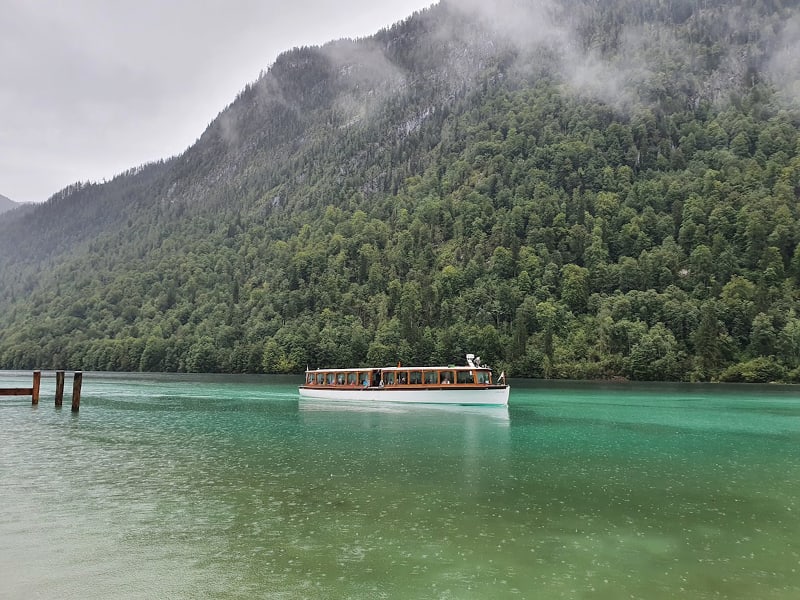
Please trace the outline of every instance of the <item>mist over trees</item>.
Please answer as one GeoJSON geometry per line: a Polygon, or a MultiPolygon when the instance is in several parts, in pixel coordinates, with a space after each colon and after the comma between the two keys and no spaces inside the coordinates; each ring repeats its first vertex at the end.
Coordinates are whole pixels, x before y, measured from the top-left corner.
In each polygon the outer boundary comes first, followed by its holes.
{"type": "Polygon", "coordinates": [[[107,183],[71,185],[31,212],[0,216],[0,368],[79,368],[90,370],[296,373],[310,366],[452,362],[471,350],[513,376],[655,380],[800,381],[800,238],[798,200],[800,193],[800,11],[796,2],[563,0],[546,3],[505,0],[488,9],[480,2],[441,3],[369,38],[287,51],[228,106],[184,155],[127,171],[107,183]]]}

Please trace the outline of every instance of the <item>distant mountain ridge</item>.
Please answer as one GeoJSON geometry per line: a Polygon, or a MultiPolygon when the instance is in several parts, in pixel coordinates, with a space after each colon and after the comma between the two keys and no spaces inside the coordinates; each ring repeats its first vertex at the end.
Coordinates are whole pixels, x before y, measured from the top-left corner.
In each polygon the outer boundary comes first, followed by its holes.
{"type": "Polygon", "coordinates": [[[20,205],[3,195],[0,195],[0,213],[8,211],[18,207],[20,205]]]}
{"type": "Polygon", "coordinates": [[[497,3],[442,2],[370,37],[287,51],[228,105],[184,154],[128,170],[104,184],[75,183],[25,214],[9,213],[0,225],[0,367],[257,372],[295,372],[305,366],[453,362],[470,350],[517,376],[711,380],[800,380],[800,216],[799,95],[800,15],[797,3],[672,0],[545,1],[503,0],[497,3]]]}

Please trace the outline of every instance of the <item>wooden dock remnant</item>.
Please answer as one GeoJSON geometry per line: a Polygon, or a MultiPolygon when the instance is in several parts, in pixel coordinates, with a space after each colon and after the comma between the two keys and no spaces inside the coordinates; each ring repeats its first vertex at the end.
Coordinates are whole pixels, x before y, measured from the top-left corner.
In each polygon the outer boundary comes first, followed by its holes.
{"type": "Polygon", "coordinates": [[[0,396],[31,396],[32,400],[32,405],[34,406],[38,405],[41,379],[41,371],[37,370],[33,372],[33,377],[32,386],[29,388],[0,388],[0,396]]]}
{"type": "MultiPolygon", "coordinates": [[[[0,396],[31,396],[32,402],[32,406],[38,406],[40,394],[41,376],[41,371],[37,370],[33,372],[32,386],[28,388],[0,388],[0,396]]],[[[78,412],[80,407],[80,401],[82,382],[82,372],[77,370],[74,374],[72,397],[72,412],[78,412]]],[[[60,408],[63,403],[65,376],[65,372],[59,369],[56,373],[55,407],[60,408]]]]}

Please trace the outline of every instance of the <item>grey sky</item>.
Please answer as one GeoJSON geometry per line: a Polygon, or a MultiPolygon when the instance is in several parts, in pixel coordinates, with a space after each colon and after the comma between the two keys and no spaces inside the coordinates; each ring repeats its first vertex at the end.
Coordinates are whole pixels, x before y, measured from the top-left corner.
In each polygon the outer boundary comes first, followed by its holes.
{"type": "Polygon", "coordinates": [[[0,193],[18,202],[43,201],[65,186],[78,181],[101,181],[129,168],[178,154],[190,146],[223,108],[283,51],[301,45],[319,45],[336,38],[368,36],[432,4],[434,0],[394,0],[390,3],[373,0],[295,0],[288,2],[269,0],[0,0],[3,30],[0,40],[0,193]]]}

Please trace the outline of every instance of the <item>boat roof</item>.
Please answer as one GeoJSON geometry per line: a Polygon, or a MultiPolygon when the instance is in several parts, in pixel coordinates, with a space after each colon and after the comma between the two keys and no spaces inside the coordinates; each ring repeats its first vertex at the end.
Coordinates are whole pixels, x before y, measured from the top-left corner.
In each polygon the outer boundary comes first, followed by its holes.
{"type": "Polygon", "coordinates": [[[441,366],[404,366],[379,367],[363,367],[341,368],[327,368],[307,369],[306,372],[324,371],[327,372],[346,372],[374,370],[389,371],[399,371],[422,370],[428,371],[437,370],[482,370],[487,371],[492,369],[486,366],[453,365],[441,366]]]}

